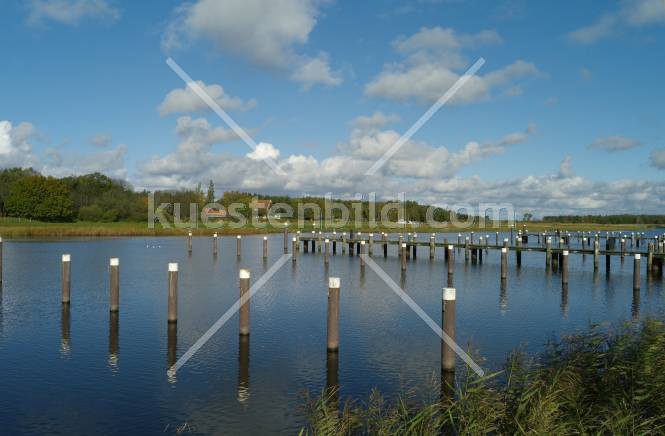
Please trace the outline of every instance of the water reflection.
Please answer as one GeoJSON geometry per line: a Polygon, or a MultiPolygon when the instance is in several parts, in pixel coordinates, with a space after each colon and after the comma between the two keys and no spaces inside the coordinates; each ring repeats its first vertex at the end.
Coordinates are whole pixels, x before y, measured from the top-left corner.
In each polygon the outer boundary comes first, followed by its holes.
{"type": "Polygon", "coordinates": [[[508,306],[507,287],[507,279],[503,278],[501,280],[500,287],[499,306],[501,315],[505,315],[507,311],[508,306]]]}
{"type": "Polygon", "coordinates": [[[70,334],[70,304],[61,304],[61,338],[60,351],[63,356],[69,356],[71,351],[70,334]]]}
{"type": "Polygon", "coordinates": [[[169,322],[167,325],[167,364],[170,369],[176,362],[177,360],[177,323],[173,322],[169,322]]]}
{"type": "Polygon", "coordinates": [[[109,350],[108,363],[110,367],[114,369],[117,368],[118,363],[119,345],[119,312],[109,312],[109,350]]]}
{"type": "Polygon", "coordinates": [[[568,284],[566,283],[562,283],[561,298],[561,311],[563,318],[567,318],[568,316],[568,284]]]}
{"type": "Polygon", "coordinates": [[[326,397],[328,401],[328,407],[337,413],[339,406],[339,381],[338,376],[339,368],[338,364],[339,354],[337,351],[333,351],[327,350],[326,375],[326,397]]]}
{"type": "Polygon", "coordinates": [[[635,321],[639,320],[640,308],[640,298],[641,298],[639,290],[633,290],[632,302],[631,307],[631,311],[632,319],[635,321]]]}
{"type": "Polygon", "coordinates": [[[238,402],[246,406],[250,396],[249,385],[249,335],[239,335],[238,379],[237,394],[237,398],[238,402]]]}

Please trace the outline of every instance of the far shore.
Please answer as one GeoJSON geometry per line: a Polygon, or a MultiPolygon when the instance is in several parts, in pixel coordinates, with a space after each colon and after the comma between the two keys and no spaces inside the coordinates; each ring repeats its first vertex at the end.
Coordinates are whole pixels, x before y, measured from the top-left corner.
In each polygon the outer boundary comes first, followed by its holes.
{"type": "MultiPolygon", "coordinates": [[[[212,235],[216,232],[220,235],[242,235],[279,233],[283,231],[283,225],[275,226],[265,223],[265,227],[259,227],[248,224],[239,228],[233,227],[232,223],[226,223],[220,228],[210,228],[200,224],[195,228],[179,227],[165,228],[158,224],[149,229],[147,222],[114,222],[108,223],[90,222],[52,223],[1,219],[0,224],[0,237],[6,238],[23,237],[52,237],[56,238],[77,237],[159,236],[183,236],[190,230],[196,236],[212,235]]],[[[499,226],[480,226],[458,227],[450,226],[441,228],[422,225],[383,226],[378,224],[371,228],[367,222],[360,227],[355,227],[351,224],[343,227],[330,227],[321,229],[320,225],[314,226],[312,222],[308,221],[299,228],[295,222],[288,225],[289,232],[319,230],[327,232],[349,232],[352,228],[355,232],[370,233],[402,233],[407,232],[426,233],[479,232],[511,231],[507,224],[499,226]]],[[[659,227],[652,224],[613,224],[573,223],[558,223],[534,221],[530,222],[516,222],[514,228],[519,229],[526,227],[530,233],[559,230],[570,231],[643,231],[659,227]]]]}

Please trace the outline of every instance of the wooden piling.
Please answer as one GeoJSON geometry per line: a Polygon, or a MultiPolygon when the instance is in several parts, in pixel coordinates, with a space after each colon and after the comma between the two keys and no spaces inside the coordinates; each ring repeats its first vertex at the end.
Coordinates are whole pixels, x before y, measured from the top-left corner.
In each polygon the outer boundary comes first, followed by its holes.
{"type": "Polygon", "coordinates": [[[429,249],[429,257],[430,259],[434,259],[435,255],[435,236],[430,236],[429,249]]]}
{"type": "Polygon", "coordinates": [[[337,241],[338,237],[336,231],[333,231],[332,248],[332,254],[333,256],[336,255],[337,251],[337,241]]]}
{"type": "Polygon", "coordinates": [[[241,235],[237,235],[236,249],[236,253],[237,257],[241,257],[241,242],[242,238],[241,235]]]}
{"type": "Polygon", "coordinates": [[[593,240],[593,269],[594,271],[598,271],[599,266],[600,250],[600,244],[598,243],[598,239],[593,240]]]}
{"type": "Polygon", "coordinates": [[[469,237],[465,237],[464,252],[465,258],[465,262],[468,262],[470,253],[469,250],[469,242],[470,238],[469,237]]]}
{"type": "Polygon", "coordinates": [[[292,262],[295,263],[297,258],[297,239],[298,238],[294,237],[292,239],[292,262]]]}
{"type": "Polygon", "coordinates": [[[286,223],[284,223],[283,238],[283,248],[284,254],[287,254],[288,252],[288,234],[289,236],[288,227],[288,222],[286,223]]]}
{"type": "Polygon", "coordinates": [[[506,279],[507,277],[507,272],[508,254],[508,250],[506,247],[502,247],[501,250],[501,269],[500,276],[501,274],[501,279],[506,279]]]}
{"type": "Polygon", "coordinates": [[[177,322],[178,282],[178,263],[169,263],[168,266],[168,322],[173,323],[177,322]]]}
{"type": "Polygon", "coordinates": [[[568,265],[569,251],[567,250],[563,250],[562,254],[561,263],[561,268],[562,272],[561,276],[563,285],[564,284],[568,284],[568,265]]]}
{"type": "Polygon", "coordinates": [[[213,256],[217,256],[218,254],[218,235],[219,234],[215,233],[213,235],[213,256]]]}
{"type": "Polygon", "coordinates": [[[373,255],[373,237],[374,237],[373,233],[371,233],[369,234],[368,243],[368,248],[367,246],[368,251],[368,255],[371,256],[373,255]]]}
{"type": "Polygon", "coordinates": [[[328,283],[328,299],[327,322],[327,351],[337,351],[339,348],[339,321],[340,283],[340,279],[336,277],[330,277],[328,283]]]}
{"type": "Polygon", "coordinates": [[[360,242],[360,264],[361,268],[364,268],[365,266],[365,260],[364,256],[366,252],[366,243],[364,240],[360,242]]]}
{"type": "Polygon", "coordinates": [[[347,243],[346,238],[346,232],[343,232],[342,235],[342,245],[341,249],[343,255],[344,254],[346,253],[346,247],[347,243]]]}
{"type": "Polygon", "coordinates": [[[633,289],[635,290],[639,290],[641,286],[640,269],[641,255],[639,254],[635,254],[634,257],[633,280],[633,289]]]}
{"type": "Polygon", "coordinates": [[[250,332],[250,297],[249,293],[250,287],[250,270],[246,269],[240,269],[239,274],[240,303],[239,318],[239,335],[248,335],[250,332]]]}
{"type": "Polygon", "coordinates": [[[401,270],[404,271],[406,270],[406,265],[407,265],[406,261],[406,257],[407,247],[406,243],[402,243],[401,246],[401,270]]]}
{"type": "Polygon", "coordinates": [[[63,254],[61,260],[61,302],[64,304],[70,304],[71,279],[71,258],[70,254],[63,254]]]}
{"type": "Polygon", "coordinates": [[[383,254],[384,258],[387,257],[387,251],[388,247],[387,240],[387,233],[383,232],[383,254]]]}
{"type": "Polygon", "coordinates": [[[111,258],[109,263],[110,281],[110,312],[119,312],[119,258],[111,258]]]}
{"type": "MultiPolygon", "coordinates": [[[[455,288],[443,288],[442,293],[442,318],[444,338],[447,337],[451,342],[455,342],[455,319],[456,315],[455,311],[456,297],[456,292],[455,288]]],[[[455,353],[448,341],[444,340],[442,351],[441,363],[443,371],[454,371],[455,367],[455,353]]]]}
{"type": "Polygon", "coordinates": [[[324,264],[329,264],[329,255],[330,241],[329,239],[325,239],[324,244],[325,242],[324,253],[324,264]]]}
{"type": "Polygon", "coordinates": [[[188,233],[187,246],[188,252],[191,256],[192,250],[193,252],[192,243],[192,233],[190,230],[188,233]]]}
{"type": "Polygon", "coordinates": [[[516,266],[517,268],[521,268],[522,260],[522,254],[521,250],[522,242],[523,238],[518,238],[516,241],[516,251],[515,249],[516,257],[516,266]]]}
{"type": "Polygon", "coordinates": [[[263,239],[263,258],[264,260],[268,258],[268,240],[267,236],[264,236],[263,239]]]}
{"type": "Polygon", "coordinates": [[[452,276],[454,271],[454,249],[453,245],[448,245],[447,250],[448,263],[447,267],[447,271],[449,276],[452,276]]]}
{"type": "Polygon", "coordinates": [[[653,243],[648,243],[647,246],[647,272],[652,274],[653,270],[653,257],[654,247],[653,243]]]}

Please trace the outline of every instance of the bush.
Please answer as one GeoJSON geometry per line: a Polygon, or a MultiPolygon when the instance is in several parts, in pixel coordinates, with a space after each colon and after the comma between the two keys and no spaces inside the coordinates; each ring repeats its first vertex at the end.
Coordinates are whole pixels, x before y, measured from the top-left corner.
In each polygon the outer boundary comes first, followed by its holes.
{"type": "Polygon", "coordinates": [[[97,222],[102,220],[103,212],[99,206],[95,205],[89,206],[82,206],[79,211],[79,220],[97,222]]]}
{"type": "Polygon", "coordinates": [[[115,209],[109,209],[103,213],[102,220],[105,222],[114,222],[118,221],[119,215],[118,211],[115,209]]]}

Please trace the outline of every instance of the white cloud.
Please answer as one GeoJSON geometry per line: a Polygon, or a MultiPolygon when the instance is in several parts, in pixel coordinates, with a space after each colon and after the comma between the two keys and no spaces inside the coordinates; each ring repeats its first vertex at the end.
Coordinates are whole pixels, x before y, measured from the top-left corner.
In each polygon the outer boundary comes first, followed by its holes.
{"type": "Polygon", "coordinates": [[[340,72],[331,70],[329,63],[329,58],[324,52],[315,58],[303,58],[297,68],[291,75],[291,79],[303,83],[303,89],[308,90],[314,85],[319,84],[330,86],[336,86],[342,83],[343,80],[340,72]]]}
{"type": "Polygon", "coordinates": [[[23,122],[14,127],[9,120],[4,120],[0,122],[0,168],[17,167],[29,167],[34,165],[36,160],[32,152],[32,146],[29,141],[36,136],[36,130],[33,124],[27,122],[23,122]]]}
{"type": "Polygon", "coordinates": [[[112,135],[111,135],[107,133],[99,133],[90,138],[90,144],[94,145],[98,147],[106,147],[111,144],[112,140],[112,135]]]}
{"type": "Polygon", "coordinates": [[[104,0],[30,0],[27,5],[29,11],[28,22],[33,25],[40,25],[47,21],[54,21],[63,24],[76,26],[86,18],[114,21],[120,17],[120,13],[118,9],[111,6],[104,0]]]}
{"type": "Polygon", "coordinates": [[[604,150],[611,152],[632,149],[640,146],[643,144],[640,141],[633,139],[621,136],[610,136],[603,138],[599,138],[593,141],[588,147],[589,148],[604,150]]]}
{"type": "Polygon", "coordinates": [[[661,170],[665,170],[665,148],[658,148],[660,149],[655,149],[651,151],[650,156],[650,162],[651,166],[661,170]]]}
{"type": "Polygon", "coordinates": [[[351,124],[354,128],[364,130],[375,128],[381,128],[389,124],[400,121],[400,117],[396,114],[385,114],[379,111],[369,116],[359,116],[352,120],[351,124]]]}
{"type": "Polygon", "coordinates": [[[15,127],[8,121],[0,121],[0,168],[19,167],[25,168],[30,167],[47,175],[65,176],[95,172],[101,172],[117,178],[126,178],[128,174],[124,161],[127,148],[124,144],[115,148],[89,154],[80,154],[76,153],[64,155],[59,150],[52,148],[44,150],[43,154],[36,154],[30,141],[37,136],[37,130],[33,124],[25,122],[21,123],[15,127]]]}
{"type": "MultiPolygon", "coordinates": [[[[458,34],[452,29],[436,27],[434,28],[423,28],[417,33],[407,38],[401,37],[393,42],[394,49],[406,57],[400,62],[384,66],[383,71],[365,86],[365,95],[385,98],[402,102],[414,99],[421,103],[432,103],[438,99],[460,78],[464,68],[468,66],[468,61],[462,53],[463,49],[502,42],[496,31],[487,30],[474,34],[458,34]]],[[[514,81],[524,78],[543,75],[534,64],[522,60],[518,60],[508,65],[482,75],[474,75],[450,100],[450,104],[460,104],[486,100],[490,98],[494,88],[503,88],[506,95],[519,95],[523,89],[514,81]]]]}
{"type": "MultiPolygon", "coordinates": [[[[170,91],[160,105],[158,109],[162,116],[177,113],[192,113],[206,111],[210,110],[209,106],[189,87],[185,86],[184,88],[180,88],[170,91]]],[[[256,100],[244,101],[237,97],[233,97],[227,94],[225,90],[221,85],[215,84],[206,85],[202,80],[196,82],[203,90],[209,96],[220,106],[225,110],[247,110],[256,106],[256,100]]]]}
{"type": "Polygon", "coordinates": [[[626,0],[621,3],[622,7],[618,11],[611,13],[607,13],[602,16],[594,23],[590,25],[582,27],[567,34],[567,38],[571,41],[576,43],[588,45],[609,37],[629,27],[636,28],[651,25],[665,24],[665,1],[661,0],[626,0]]]}
{"type": "Polygon", "coordinates": [[[269,159],[274,160],[279,157],[280,151],[271,144],[263,142],[257,144],[256,148],[245,156],[253,160],[262,160],[269,159]]]}
{"type": "Polygon", "coordinates": [[[291,79],[302,82],[307,89],[315,84],[338,85],[342,80],[338,72],[331,71],[326,53],[313,58],[298,52],[301,48],[307,44],[310,34],[316,25],[320,7],[324,2],[317,0],[197,0],[196,2],[178,7],[174,13],[175,17],[168,26],[162,38],[162,45],[165,50],[172,50],[188,44],[192,41],[201,39],[209,41],[218,51],[240,57],[257,66],[290,71],[291,79]]]}

